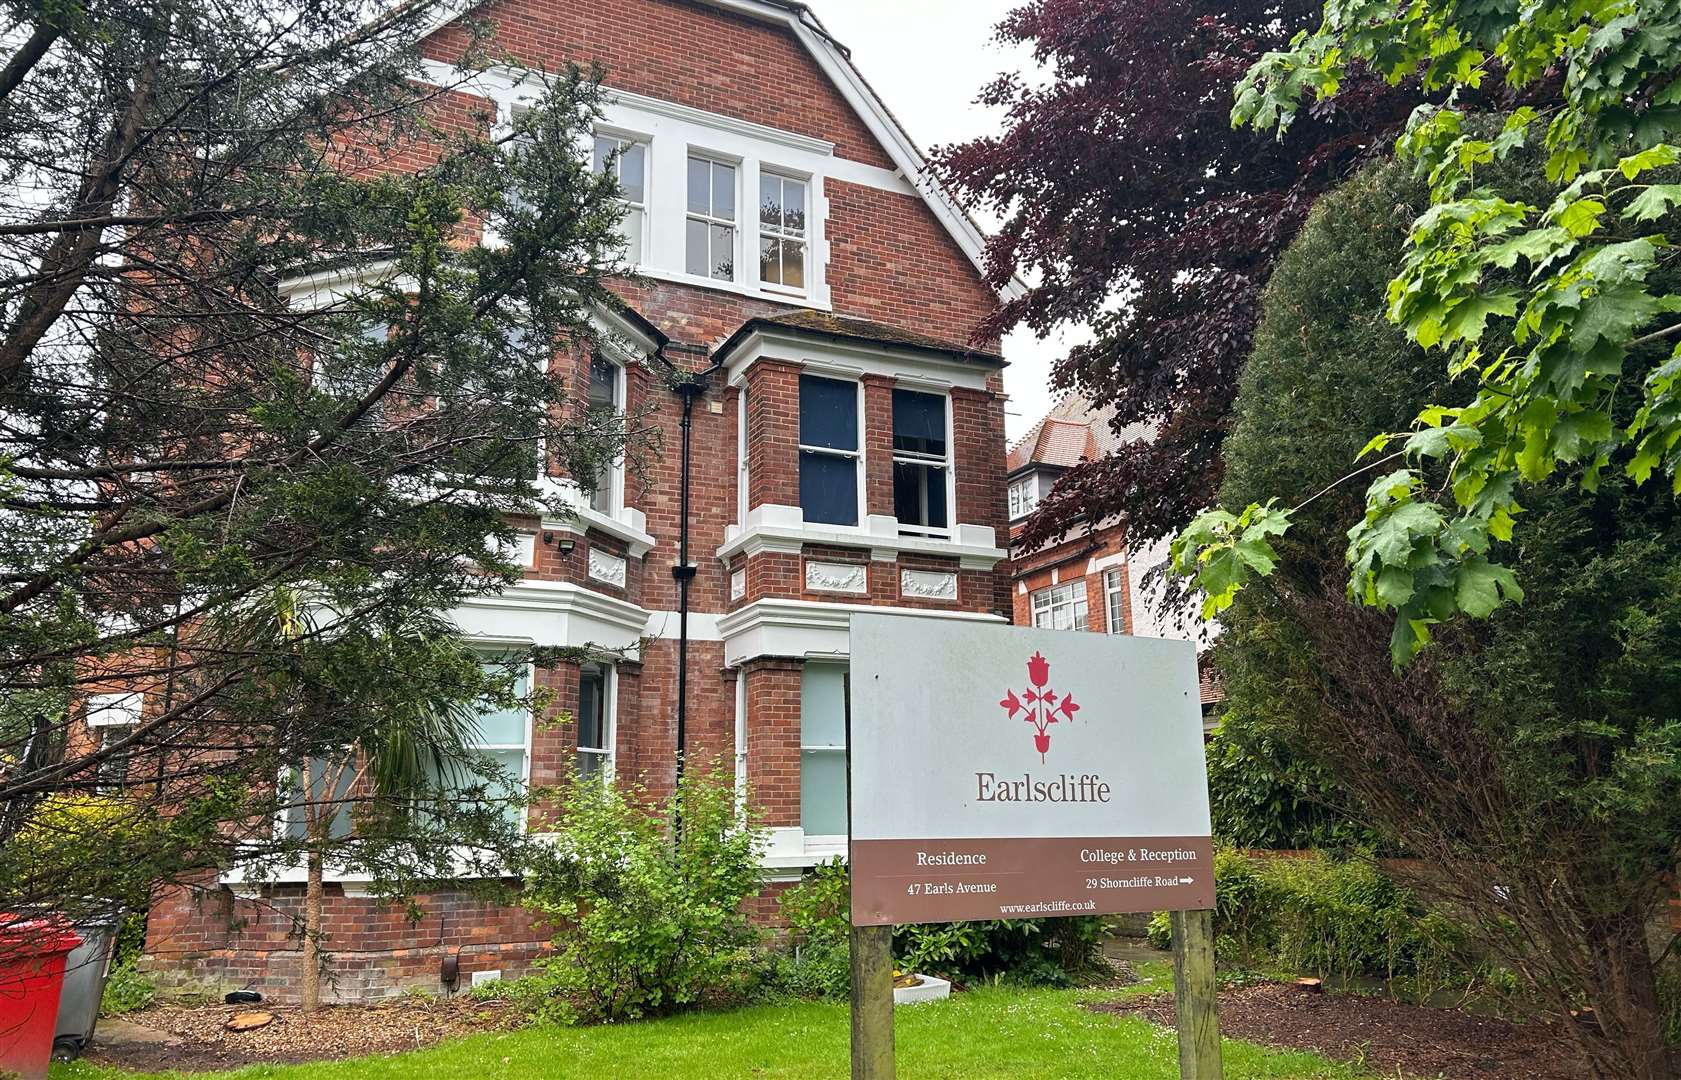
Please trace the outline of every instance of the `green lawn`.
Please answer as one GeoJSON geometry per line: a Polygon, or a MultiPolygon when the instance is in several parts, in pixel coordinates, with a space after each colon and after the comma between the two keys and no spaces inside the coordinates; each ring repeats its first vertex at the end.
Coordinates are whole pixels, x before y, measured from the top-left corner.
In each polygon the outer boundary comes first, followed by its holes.
{"type": "MultiPolygon", "coordinates": [[[[542,1027],[473,1037],[402,1055],[295,1066],[259,1066],[217,1075],[242,1080],[407,1080],[425,1077],[462,1077],[471,1080],[601,1080],[679,1080],[721,1077],[841,1078],[847,1076],[848,1018],[844,1005],[800,1003],[755,1007],[618,1026],[583,1028],[542,1027]]],[[[1178,1076],[1174,1034],[1141,1020],[1093,1013],[1078,1004],[1114,992],[982,990],[941,1002],[902,1008],[895,1013],[899,1074],[921,1078],[1034,1077],[1174,1080],[1178,1076]]],[[[1363,1073],[1309,1054],[1274,1051],[1227,1040],[1224,1057],[1228,1079],[1352,1080],[1363,1073]]],[[[78,1063],[54,1068],[52,1080],[131,1080],[133,1074],[78,1063]]]]}

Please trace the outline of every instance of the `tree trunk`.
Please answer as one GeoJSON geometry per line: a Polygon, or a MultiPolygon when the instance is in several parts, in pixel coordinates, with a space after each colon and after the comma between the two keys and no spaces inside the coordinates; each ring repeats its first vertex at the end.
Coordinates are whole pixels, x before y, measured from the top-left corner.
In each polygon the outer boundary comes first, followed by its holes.
{"type": "Polygon", "coordinates": [[[1593,951],[1593,984],[1588,987],[1598,1031],[1583,1041],[1595,1074],[1603,1080],[1676,1080],[1670,1065],[1643,912],[1632,911],[1617,919],[1590,922],[1587,928],[1593,951]]]}
{"type": "Polygon", "coordinates": [[[302,1011],[306,1013],[314,1011],[320,1007],[322,910],[323,906],[323,857],[319,845],[312,843],[307,858],[307,878],[304,913],[304,934],[302,946],[302,965],[300,985],[300,1003],[302,1011]]]}

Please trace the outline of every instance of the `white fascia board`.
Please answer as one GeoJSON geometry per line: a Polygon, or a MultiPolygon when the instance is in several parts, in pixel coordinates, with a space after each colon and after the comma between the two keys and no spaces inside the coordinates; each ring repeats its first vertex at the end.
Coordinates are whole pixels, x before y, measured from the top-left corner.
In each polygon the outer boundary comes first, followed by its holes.
{"type": "Polygon", "coordinates": [[[879,345],[862,342],[850,343],[815,337],[811,332],[793,328],[760,327],[733,350],[725,369],[731,385],[739,385],[747,369],[759,359],[779,360],[854,378],[868,373],[917,383],[926,388],[955,387],[985,392],[988,376],[999,369],[944,357],[939,354],[909,346],[879,345]]]}
{"type": "Polygon", "coordinates": [[[640,606],[570,583],[530,579],[508,587],[499,593],[468,599],[450,614],[460,633],[466,638],[500,642],[522,642],[551,646],[595,646],[636,656],[650,615],[640,606]]]}
{"type": "MultiPolygon", "coordinates": [[[[988,570],[1008,557],[1007,550],[985,543],[965,543],[962,538],[947,540],[807,524],[783,524],[761,521],[751,521],[744,527],[726,534],[726,542],[717,549],[717,557],[726,567],[737,554],[749,557],[765,552],[799,554],[807,544],[834,547],[870,548],[872,554],[881,553],[883,562],[890,553],[897,562],[897,554],[904,553],[958,559],[962,570],[988,570]]],[[[960,525],[958,530],[978,539],[994,535],[990,528],[960,525]]]]}
{"type": "Polygon", "coordinates": [[[591,305],[590,320],[597,332],[602,335],[603,342],[619,360],[627,362],[644,362],[658,351],[659,343],[622,313],[613,310],[603,304],[595,303],[591,305]]]}
{"type": "Polygon", "coordinates": [[[725,646],[725,666],[733,666],[761,656],[788,657],[804,659],[847,659],[850,655],[850,616],[857,611],[1008,625],[1002,616],[979,612],[927,610],[894,606],[873,606],[797,600],[763,599],[718,619],[718,628],[725,646]]]}

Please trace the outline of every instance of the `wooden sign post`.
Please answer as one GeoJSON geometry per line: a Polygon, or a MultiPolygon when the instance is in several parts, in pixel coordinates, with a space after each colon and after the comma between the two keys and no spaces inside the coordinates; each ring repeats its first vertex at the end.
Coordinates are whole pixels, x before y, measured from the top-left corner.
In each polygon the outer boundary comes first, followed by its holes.
{"type": "Polygon", "coordinates": [[[852,1080],[890,1080],[894,1075],[892,927],[918,923],[1077,916],[1166,910],[1172,913],[1182,1080],[1220,1080],[1221,1072],[1211,914],[1214,905],[1213,854],[1195,650],[1189,642],[1027,629],[860,611],[850,616],[851,667],[846,692],[852,1080]]]}
{"type": "Polygon", "coordinates": [[[1223,1070],[1217,1010],[1217,984],[1215,970],[1212,912],[1205,910],[1171,912],[1170,917],[1174,963],[1176,1024],[1178,1036],[1181,1080],[1222,1080],[1223,1070]]]}
{"type": "Polygon", "coordinates": [[[851,1015],[851,1080],[894,1080],[895,1074],[892,926],[853,926],[850,931],[851,1015]]]}

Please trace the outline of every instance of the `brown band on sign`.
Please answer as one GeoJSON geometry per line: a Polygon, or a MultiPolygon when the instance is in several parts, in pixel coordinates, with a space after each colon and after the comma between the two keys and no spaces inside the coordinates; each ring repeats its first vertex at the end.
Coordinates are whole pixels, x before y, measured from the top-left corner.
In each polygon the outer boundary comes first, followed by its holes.
{"type": "Polygon", "coordinates": [[[1063,837],[927,840],[852,840],[850,853],[852,923],[859,926],[1160,911],[1213,909],[1215,900],[1212,839],[1206,837],[1063,837]]]}

